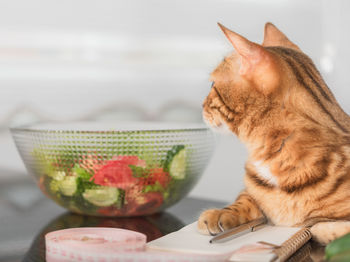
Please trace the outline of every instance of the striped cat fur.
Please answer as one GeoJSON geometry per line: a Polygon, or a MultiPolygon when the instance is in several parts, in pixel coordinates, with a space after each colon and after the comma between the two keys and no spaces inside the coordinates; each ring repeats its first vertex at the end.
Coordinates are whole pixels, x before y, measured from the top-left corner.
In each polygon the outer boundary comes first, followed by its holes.
{"type": "Polygon", "coordinates": [[[245,168],[245,188],[233,204],[222,209],[212,209],[204,211],[198,219],[198,228],[201,233],[214,235],[226,229],[233,227],[264,215],[274,224],[289,226],[309,226],[315,240],[324,245],[338,237],[350,232],[350,117],[343,111],[312,61],[273,24],[267,23],[265,27],[264,40],[262,45],[254,43],[219,24],[236,51],[225,58],[211,74],[212,86],[209,94],[203,104],[203,118],[213,129],[228,130],[246,144],[249,154],[245,168]]]}

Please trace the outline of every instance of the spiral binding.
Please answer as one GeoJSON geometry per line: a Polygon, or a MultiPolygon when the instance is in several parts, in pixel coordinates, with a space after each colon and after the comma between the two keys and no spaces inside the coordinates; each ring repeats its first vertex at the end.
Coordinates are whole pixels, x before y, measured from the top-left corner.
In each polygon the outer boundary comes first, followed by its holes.
{"type": "Polygon", "coordinates": [[[288,262],[308,262],[313,261],[311,257],[311,253],[312,249],[310,242],[308,242],[302,246],[297,252],[290,257],[288,258],[288,262]]]}
{"type": "Polygon", "coordinates": [[[284,242],[281,246],[273,251],[276,255],[277,257],[275,261],[281,262],[285,261],[291,256],[307,242],[311,239],[312,235],[311,236],[311,231],[307,228],[303,228],[297,232],[290,238],[284,242]]]}

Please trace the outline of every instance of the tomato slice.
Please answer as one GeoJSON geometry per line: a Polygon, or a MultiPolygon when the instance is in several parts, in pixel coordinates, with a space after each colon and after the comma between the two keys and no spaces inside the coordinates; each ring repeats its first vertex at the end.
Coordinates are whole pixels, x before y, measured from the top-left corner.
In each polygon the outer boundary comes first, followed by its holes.
{"type": "Polygon", "coordinates": [[[136,156],[119,156],[112,160],[108,161],[107,164],[100,168],[89,181],[93,180],[98,185],[115,187],[126,190],[137,184],[139,179],[133,176],[133,173],[129,165],[144,167],[146,166],[146,162],[140,159],[136,156]]]}

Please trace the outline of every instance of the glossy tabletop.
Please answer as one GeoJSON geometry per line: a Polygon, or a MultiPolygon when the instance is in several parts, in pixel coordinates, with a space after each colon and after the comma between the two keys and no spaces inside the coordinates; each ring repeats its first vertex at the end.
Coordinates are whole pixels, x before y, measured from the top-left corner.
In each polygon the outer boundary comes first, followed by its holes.
{"type": "MultiPolygon", "coordinates": [[[[224,207],[227,203],[196,198],[187,197],[164,212],[144,217],[118,218],[108,218],[85,216],[70,213],[58,206],[52,201],[46,198],[37,188],[34,182],[28,178],[15,181],[0,182],[0,262],[31,261],[39,262],[45,260],[45,244],[44,237],[46,233],[56,230],[75,227],[108,227],[123,228],[140,232],[146,235],[148,241],[155,239],[177,230],[184,226],[196,220],[201,211],[207,208],[224,207]]],[[[316,245],[308,244],[303,250],[292,257],[290,261],[322,261],[323,249],[316,245]]]]}

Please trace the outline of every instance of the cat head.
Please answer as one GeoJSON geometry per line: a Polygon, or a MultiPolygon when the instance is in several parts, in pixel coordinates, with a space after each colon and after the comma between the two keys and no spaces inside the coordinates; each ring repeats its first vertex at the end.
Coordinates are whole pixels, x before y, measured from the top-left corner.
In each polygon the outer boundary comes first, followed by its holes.
{"type": "Polygon", "coordinates": [[[307,56],[278,29],[272,23],[267,23],[265,27],[264,40],[261,45],[253,42],[219,24],[226,37],[234,47],[235,51],[226,57],[211,74],[212,86],[209,94],[203,104],[203,118],[207,124],[220,131],[235,133],[242,139],[248,139],[254,129],[262,129],[268,126],[275,126],[284,121],[288,114],[304,114],[312,118],[316,118],[322,115],[322,106],[317,105],[324,99],[335,100],[326,86],[311,59],[307,56]],[[309,88],[308,84],[317,86],[309,88]],[[314,108],[308,106],[316,104],[314,108]]]}

